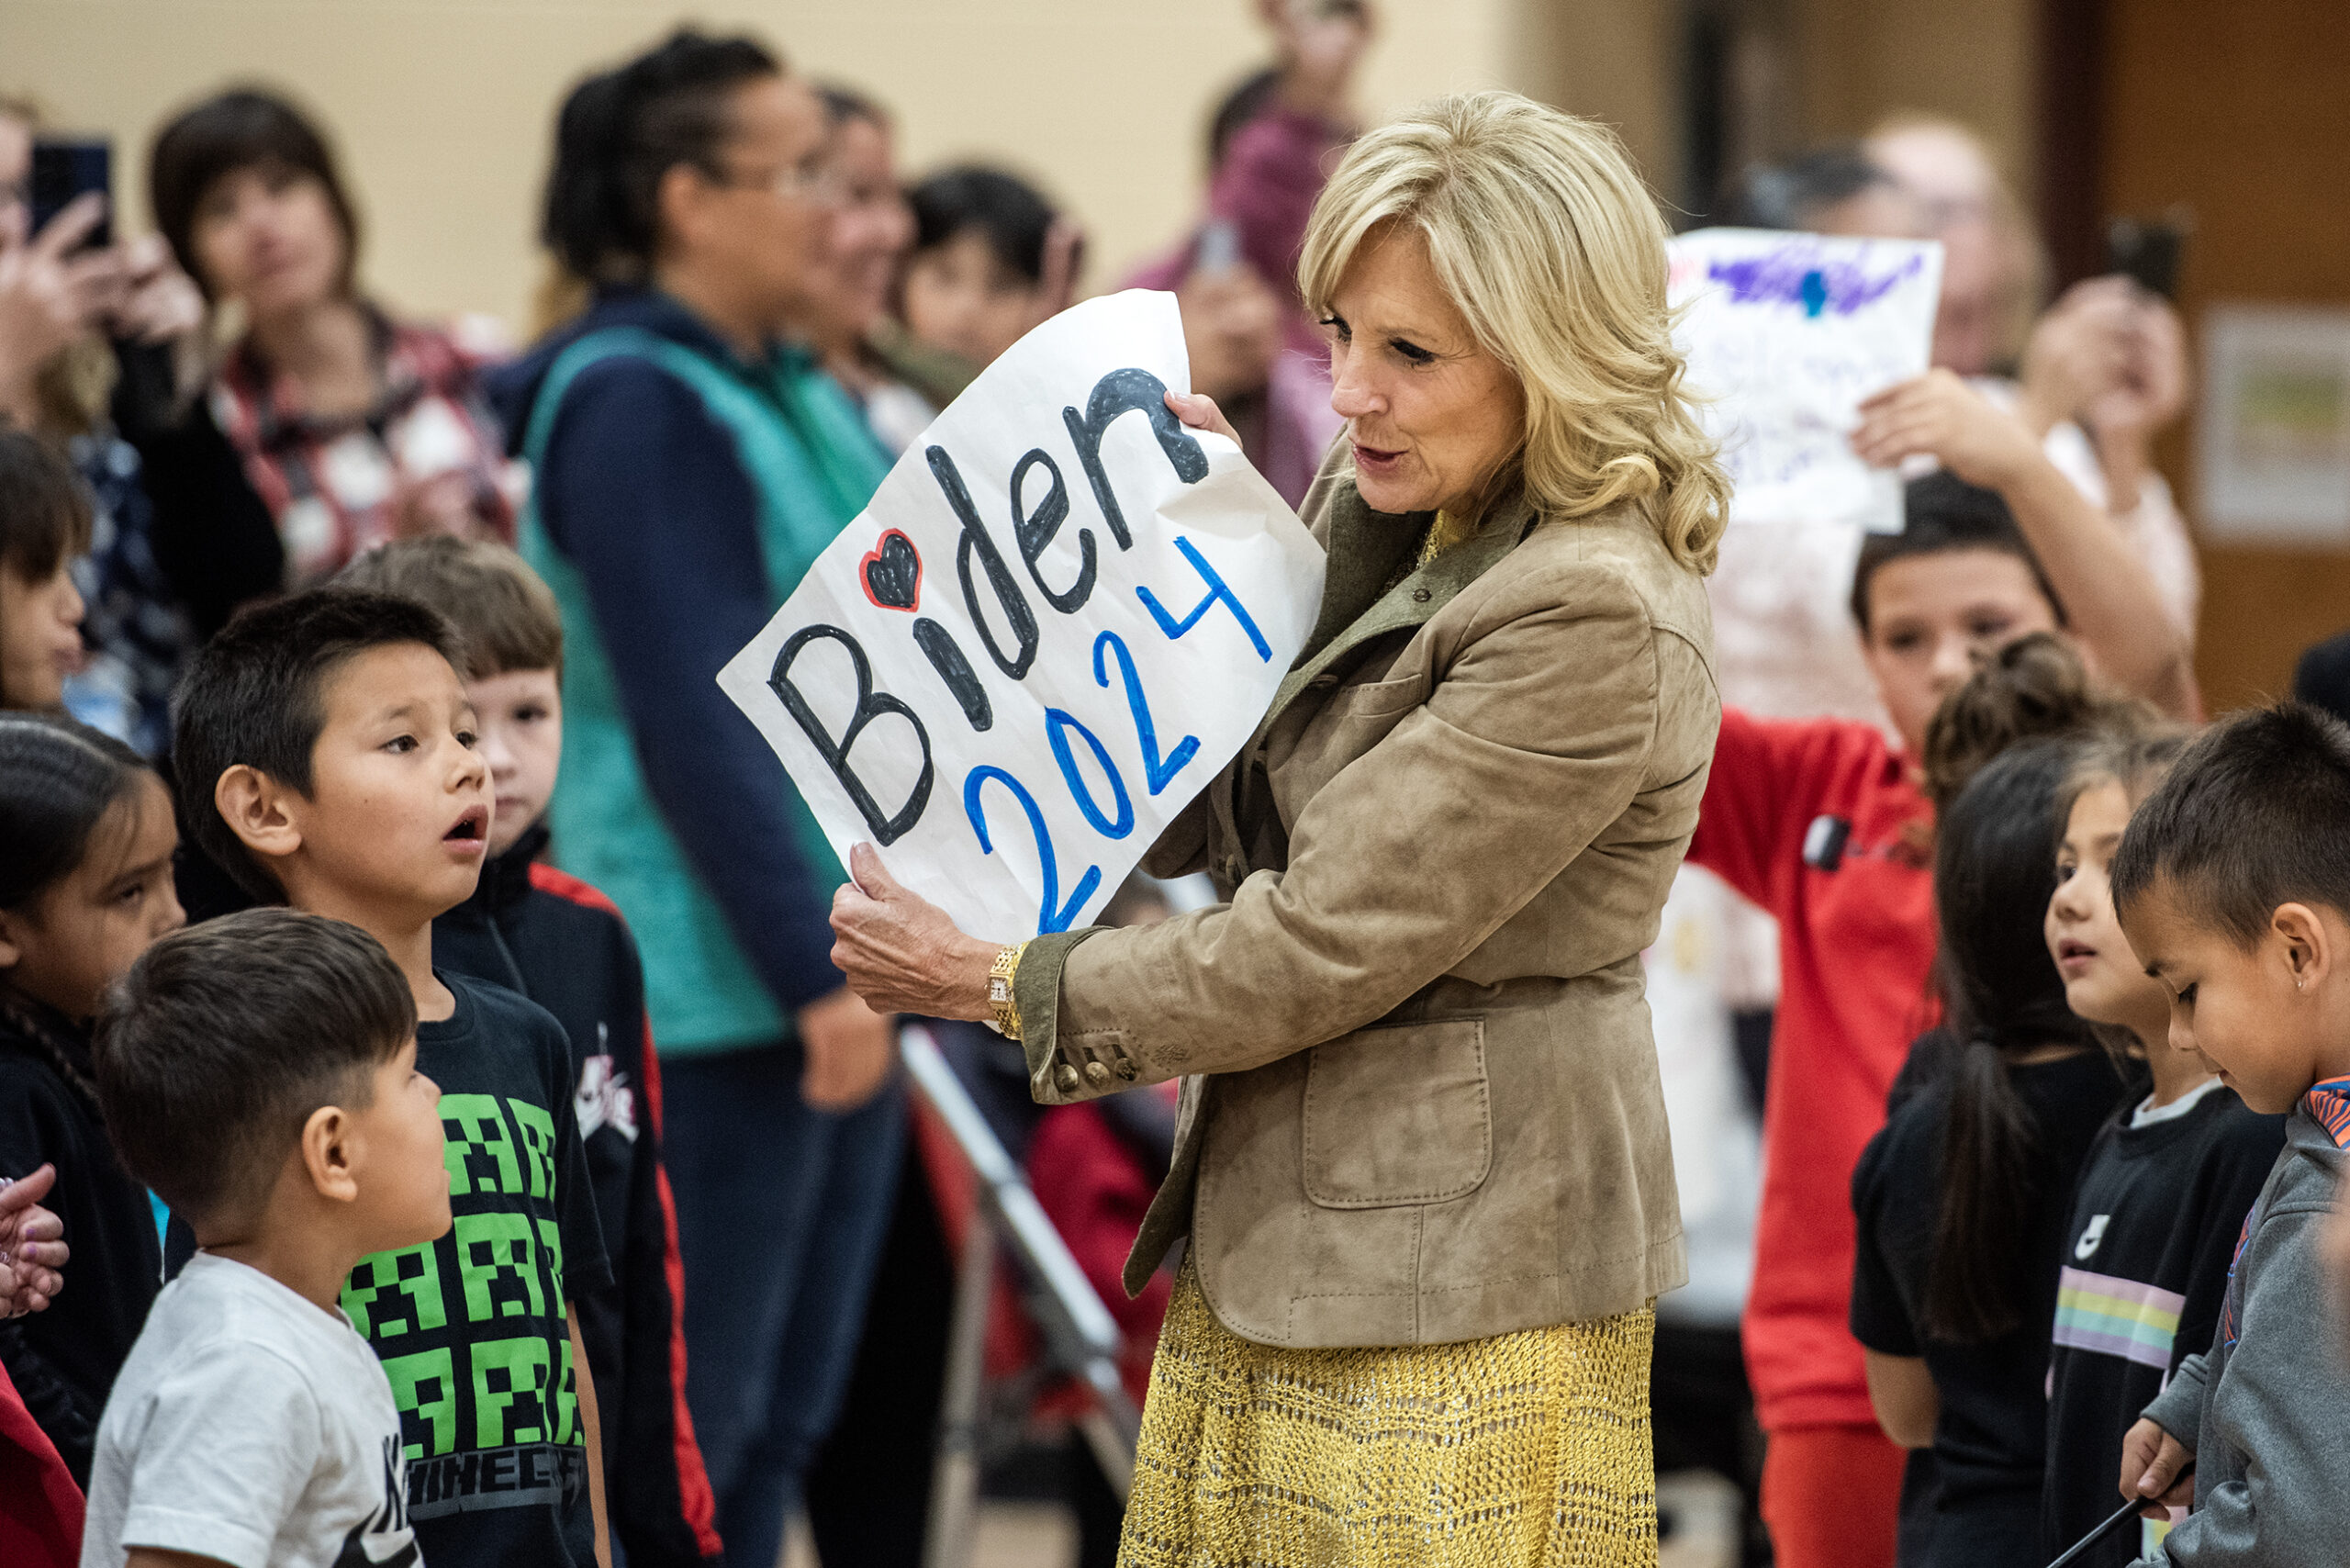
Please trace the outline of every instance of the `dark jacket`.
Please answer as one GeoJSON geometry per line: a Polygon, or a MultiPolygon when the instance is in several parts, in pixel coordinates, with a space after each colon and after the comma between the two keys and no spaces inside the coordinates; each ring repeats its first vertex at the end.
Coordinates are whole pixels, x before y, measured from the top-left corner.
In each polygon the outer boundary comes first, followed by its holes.
{"type": "Polygon", "coordinates": [[[570,1037],[576,1108],[614,1284],[577,1300],[580,1331],[596,1385],[611,1528],[632,1565],[697,1564],[719,1558],[712,1497],[684,1403],[681,1306],[671,1282],[680,1264],[659,1148],[660,1080],[644,1014],[643,977],[634,941],[617,911],[597,890],[534,859],[548,835],[538,825],[485,868],[474,897],[433,923],[434,965],[514,990],[554,1014],[570,1037]]]}
{"type": "Polygon", "coordinates": [[[87,1486],[96,1426],[108,1394],[161,1286],[164,1260],[155,1216],[146,1189],[124,1170],[110,1145],[92,1087],[87,1034],[51,1012],[0,999],[0,1175],[21,1177],[46,1162],[56,1165],[59,1178],[45,1204],[60,1215],[72,1254],[64,1294],[45,1311],[0,1324],[0,1357],[28,1410],[62,1455],[77,1484],[87,1486]]]}

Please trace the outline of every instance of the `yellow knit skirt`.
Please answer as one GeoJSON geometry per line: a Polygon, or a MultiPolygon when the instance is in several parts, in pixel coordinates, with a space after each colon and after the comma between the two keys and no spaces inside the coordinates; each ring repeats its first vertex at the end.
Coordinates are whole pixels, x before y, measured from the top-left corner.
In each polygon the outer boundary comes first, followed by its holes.
{"type": "Polygon", "coordinates": [[[1648,1383],[1654,1322],[1652,1310],[1448,1345],[1287,1350],[1237,1337],[1215,1320],[1187,1260],[1175,1287],[1153,1366],[1119,1561],[1123,1568],[1654,1568],[1658,1554],[1648,1383]]]}

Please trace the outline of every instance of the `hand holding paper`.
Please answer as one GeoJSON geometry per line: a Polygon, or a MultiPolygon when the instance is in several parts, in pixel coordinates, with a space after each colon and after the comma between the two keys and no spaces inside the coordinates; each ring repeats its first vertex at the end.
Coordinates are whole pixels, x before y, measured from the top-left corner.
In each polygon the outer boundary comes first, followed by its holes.
{"type": "Polygon", "coordinates": [[[1852,437],[1852,451],[1864,464],[1890,469],[1912,455],[1929,455],[1967,483],[2004,491],[2044,461],[2040,443],[2021,419],[1998,408],[1949,370],[1936,370],[1867,398],[1859,406],[1861,422],[1852,437]]]}
{"type": "Polygon", "coordinates": [[[891,470],[867,511],[827,549],[766,629],[721,672],[719,682],[772,744],[837,855],[870,844],[889,882],[940,909],[955,928],[992,945],[1080,924],[1107,901],[1142,853],[1248,737],[1312,624],[1321,590],[1322,553],[1275,491],[1249,466],[1211,401],[1191,398],[1179,315],[1170,295],[1133,292],[1084,302],[1035,330],[980,375],[891,470]]]}
{"type": "Polygon", "coordinates": [[[1688,361],[1687,381],[1733,482],[1732,523],[1849,521],[1890,532],[1901,524],[1901,482],[1890,469],[1872,467],[1847,444],[1863,400],[1925,373],[1942,265],[1941,246],[1932,242],[1852,239],[1763,230],[1720,229],[1695,231],[1672,241],[1669,297],[1683,313],[1674,333],[1688,361]]]}

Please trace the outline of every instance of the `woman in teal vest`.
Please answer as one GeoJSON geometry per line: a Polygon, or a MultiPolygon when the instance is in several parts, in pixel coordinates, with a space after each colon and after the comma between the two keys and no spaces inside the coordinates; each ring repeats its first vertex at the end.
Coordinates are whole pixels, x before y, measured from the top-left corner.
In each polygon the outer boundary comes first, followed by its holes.
{"type": "Polygon", "coordinates": [[[890,1088],[890,1025],[843,989],[825,920],[839,866],[764,741],[714,685],[715,671],[765,623],[822,548],[864,507],[888,463],[853,404],[784,333],[805,310],[838,198],[819,100],[757,42],[680,32],[645,55],[580,84],[563,106],[543,236],[562,264],[595,287],[592,307],[502,381],[509,429],[536,474],[521,545],[563,603],[566,633],[565,756],[550,815],[554,857],[616,901],[640,942],[666,1092],[666,1142],[687,1280],[688,1396],[730,1562],[771,1568],[805,1468],[839,1406],[890,1202],[902,1135],[902,1103],[890,1088]]]}

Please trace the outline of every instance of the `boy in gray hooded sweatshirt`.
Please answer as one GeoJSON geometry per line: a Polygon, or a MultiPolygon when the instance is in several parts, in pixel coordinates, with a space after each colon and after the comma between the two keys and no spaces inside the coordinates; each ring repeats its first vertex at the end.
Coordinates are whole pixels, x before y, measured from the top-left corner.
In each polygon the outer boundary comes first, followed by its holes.
{"type": "Polygon", "coordinates": [[[2244,1223],[2210,1350],[2188,1359],[2124,1439],[2121,1494],[2194,1508],[2143,1564],[2193,1568],[2341,1561],[2350,1533],[2350,1382],[2337,1355],[2330,1278],[2319,1244],[2350,1141],[2350,728],[2306,705],[2288,703],[2232,716],[2202,735],[2133,816],[2110,869],[2113,901],[2133,953],[2173,995],[2172,1044],[2194,1043],[2252,1110],[2288,1114],[2286,1145],[2244,1223]]]}

